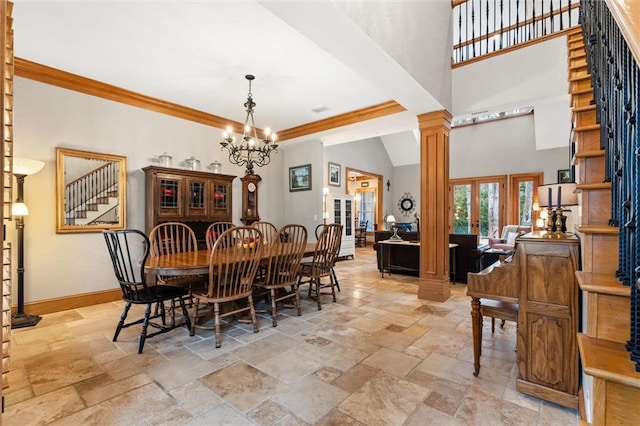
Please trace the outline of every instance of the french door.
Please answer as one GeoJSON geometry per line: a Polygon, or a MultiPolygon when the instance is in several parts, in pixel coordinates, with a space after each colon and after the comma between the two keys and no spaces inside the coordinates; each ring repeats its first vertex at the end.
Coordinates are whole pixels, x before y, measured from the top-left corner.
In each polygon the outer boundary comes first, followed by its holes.
{"type": "Polygon", "coordinates": [[[481,238],[494,237],[499,235],[506,219],[506,201],[507,197],[506,186],[506,176],[491,176],[491,177],[456,179],[451,179],[449,184],[450,228],[450,233],[469,234],[477,234],[481,238]]]}
{"type": "Polygon", "coordinates": [[[509,224],[517,224],[521,226],[530,226],[533,231],[535,223],[537,218],[536,214],[539,209],[537,206],[538,201],[537,196],[537,187],[543,183],[543,173],[526,173],[524,174],[518,174],[510,175],[510,187],[509,224]]]}

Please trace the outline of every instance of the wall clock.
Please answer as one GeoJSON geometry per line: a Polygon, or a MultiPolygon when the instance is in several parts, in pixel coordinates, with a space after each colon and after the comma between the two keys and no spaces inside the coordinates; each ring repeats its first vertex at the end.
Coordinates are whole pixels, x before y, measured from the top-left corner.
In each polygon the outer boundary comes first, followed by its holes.
{"type": "Polygon", "coordinates": [[[254,174],[250,175],[246,175],[241,179],[242,183],[242,210],[241,221],[248,226],[254,222],[261,220],[258,211],[258,184],[261,180],[261,176],[254,174]]]}
{"type": "Polygon", "coordinates": [[[415,204],[415,200],[409,193],[405,193],[400,199],[398,203],[399,209],[404,216],[409,216],[416,208],[415,204]]]}

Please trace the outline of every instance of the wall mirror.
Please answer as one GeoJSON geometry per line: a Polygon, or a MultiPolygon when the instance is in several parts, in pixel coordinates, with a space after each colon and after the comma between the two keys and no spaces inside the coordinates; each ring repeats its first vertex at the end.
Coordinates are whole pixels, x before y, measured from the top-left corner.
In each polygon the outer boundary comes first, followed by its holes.
{"type": "Polygon", "coordinates": [[[85,151],[62,148],[57,147],[56,152],[56,213],[57,233],[100,232],[105,229],[125,229],[126,217],[126,157],[85,151]]]}

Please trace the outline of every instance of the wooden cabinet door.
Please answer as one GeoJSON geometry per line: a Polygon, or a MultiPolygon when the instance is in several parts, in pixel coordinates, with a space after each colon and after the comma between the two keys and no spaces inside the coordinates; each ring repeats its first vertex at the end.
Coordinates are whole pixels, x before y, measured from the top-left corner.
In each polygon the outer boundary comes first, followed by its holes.
{"type": "Polygon", "coordinates": [[[159,174],[156,178],[155,190],[159,192],[155,196],[156,204],[155,208],[157,217],[176,217],[184,215],[184,197],[183,193],[185,187],[184,178],[177,176],[170,176],[159,174]]]}
{"type": "Polygon", "coordinates": [[[225,220],[230,220],[231,214],[231,184],[229,181],[217,180],[213,180],[210,191],[210,197],[211,209],[210,216],[216,219],[225,220]]]}
{"type": "Polygon", "coordinates": [[[185,200],[186,208],[186,212],[185,216],[191,219],[201,218],[206,219],[209,213],[209,206],[208,197],[210,194],[210,182],[204,179],[186,178],[186,195],[185,200]]]}

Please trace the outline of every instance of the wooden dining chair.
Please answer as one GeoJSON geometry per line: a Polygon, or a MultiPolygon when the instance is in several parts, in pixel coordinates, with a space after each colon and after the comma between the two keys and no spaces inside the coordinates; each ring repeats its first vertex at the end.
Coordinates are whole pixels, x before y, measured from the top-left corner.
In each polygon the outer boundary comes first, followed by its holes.
{"type": "MultiPolygon", "coordinates": [[[[339,292],[341,291],[340,286],[335,269],[335,263],[338,257],[338,254],[340,249],[340,245],[338,245],[331,270],[334,281],[336,287],[339,292]]],[[[316,226],[315,231],[316,240],[319,240],[319,237],[326,224],[318,224],[320,225],[316,226]]]]}
{"type": "Polygon", "coordinates": [[[253,284],[259,289],[268,290],[271,303],[272,326],[277,327],[277,303],[292,298],[297,311],[297,315],[301,316],[301,310],[298,289],[298,273],[301,266],[301,261],[307,244],[307,232],[305,227],[301,225],[291,224],[285,226],[279,230],[277,238],[269,246],[270,253],[266,266],[266,274],[253,284]]]}
{"type": "Polygon", "coordinates": [[[279,235],[279,232],[276,226],[269,222],[263,221],[257,221],[251,225],[255,227],[261,231],[264,239],[265,243],[270,243],[275,242],[279,235]]]}
{"type": "MultiPolygon", "coordinates": [[[[157,256],[198,250],[196,235],[192,229],[186,224],[179,222],[165,222],[154,227],[149,234],[150,246],[150,256],[157,256]]],[[[156,276],[158,282],[165,285],[180,286],[185,287],[191,290],[194,287],[201,286],[206,283],[206,277],[199,275],[188,275],[184,276],[156,276]]]]}
{"type": "Polygon", "coordinates": [[[309,283],[309,295],[315,292],[318,306],[318,310],[321,310],[321,289],[330,286],[333,298],[333,302],[336,302],[334,275],[332,269],[340,246],[342,233],[342,225],[338,224],[328,224],[323,227],[315,247],[313,258],[311,262],[302,262],[302,266],[299,275],[298,285],[309,283]],[[329,277],[329,284],[322,284],[321,278],[329,277]]]}
{"type": "Polygon", "coordinates": [[[263,244],[262,234],[256,227],[236,226],[222,233],[216,240],[213,246],[210,258],[208,286],[206,290],[194,291],[195,307],[192,318],[190,335],[194,335],[196,328],[215,329],[215,343],[217,349],[221,346],[221,319],[226,317],[233,316],[249,310],[254,331],[258,333],[258,327],[252,295],[254,279],[262,256],[263,244]],[[214,327],[204,325],[205,320],[213,314],[214,320],[214,327]],[[221,305],[228,302],[236,302],[228,304],[228,309],[222,312],[221,305]],[[247,299],[247,305],[242,305],[237,302],[247,299]],[[197,319],[202,315],[203,322],[199,324],[197,319]]]}
{"type": "Polygon", "coordinates": [[[122,298],[125,302],[125,306],[113,337],[113,341],[116,341],[122,329],[138,324],[143,324],[139,339],[138,354],[142,353],[146,339],[184,325],[191,329],[190,319],[185,304],[184,298],[187,294],[187,289],[179,287],[160,285],[147,286],[144,270],[145,264],[149,256],[150,242],[145,234],[137,230],[104,230],[103,234],[112,263],[114,272],[122,291],[122,298]],[[146,305],[144,317],[127,323],[127,317],[132,304],[146,305]],[[183,322],[176,323],[175,312],[175,303],[176,299],[182,309],[183,322]],[[147,332],[149,325],[159,330],[152,333],[147,332]],[[152,305],[160,305],[152,316],[151,310],[152,305]],[[170,312],[170,324],[166,322],[166,312],[170,312]],[[161,318],[161,323],[153,322],[156,318],[161,318]],[[170,307],[165,306],[165,302],[170,302],[170,307]]]}
{"type": "Polygon", "coordinates": [[[207,229],[205,235],[205,240],[207,249],[210,250],[212,249],[216,239],[223,233],[227,230],[235,226],[232,222],[219,221],[221,222],[215,222],[210,225],[207,229]]]}

